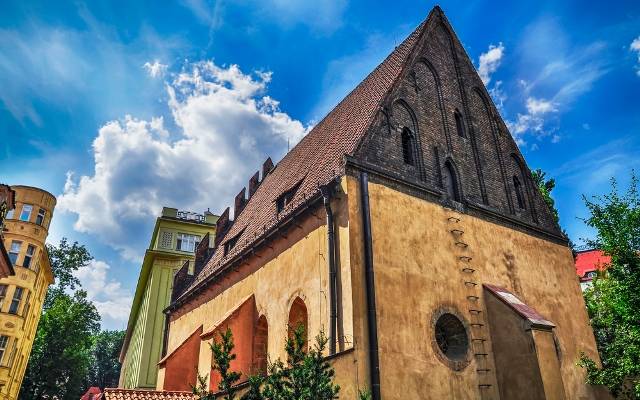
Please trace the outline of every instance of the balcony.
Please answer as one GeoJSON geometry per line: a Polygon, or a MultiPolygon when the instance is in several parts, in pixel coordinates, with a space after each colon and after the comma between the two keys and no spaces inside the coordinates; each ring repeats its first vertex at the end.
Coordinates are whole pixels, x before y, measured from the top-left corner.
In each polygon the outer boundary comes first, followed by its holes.
{"type": "Polygon", "coordinates": [[[205,215],[187,211],[177,211],[177,218],[180,219],[196,221],[197,222],[202,223],[206,222],[206,218],[205,215]]]}

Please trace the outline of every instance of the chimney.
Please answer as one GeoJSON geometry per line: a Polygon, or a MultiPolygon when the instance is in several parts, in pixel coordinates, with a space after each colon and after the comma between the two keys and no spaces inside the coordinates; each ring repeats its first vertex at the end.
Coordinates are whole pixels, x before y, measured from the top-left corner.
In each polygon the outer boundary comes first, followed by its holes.
{"type": "Polygon", "coordinates": [[[250,178],[249,183],[249,192],[248,196],[250,199],[257,189],[260,183],[259,178],[259,171],[255,171],[257,172],[250,178]]]}
{"type": "Polygon", "coordinates": [[[262,178],[263,182],[265,178],[274,168],[274,165],[272,159],[269,157],[268,157],[263,164],[262,169],[262,178]]]}
{"type": "Polygon", "coordinates": [[[234,220],[238,218],[239,215],[244,208],[246,204],[247,200],[246,201],[245,195],[246,189],[243,187],[241,191],[236,195],[234,203],[234,220]]]}
{"type": "Polygon", "coordinates": [[[229,207],[227,207],[219,218],[216,222],[216,233],[214,243],[216,247],[224,235],[231,225],[231,222],[229,218],[229,207]]]}

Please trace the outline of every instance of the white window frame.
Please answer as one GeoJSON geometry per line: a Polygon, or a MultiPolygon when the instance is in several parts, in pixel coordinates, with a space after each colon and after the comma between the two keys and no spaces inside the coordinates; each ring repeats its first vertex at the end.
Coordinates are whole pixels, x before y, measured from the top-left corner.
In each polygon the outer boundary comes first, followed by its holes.
{"type": "Polygon", "coordinates": [[[9,336],[5,335],[0,335],[0,365],[3,365],[2,362],[4,358],[4,355],[8,346],[9,342],[9,336]]]}
{"type": "Polygon", "coordinates": [[[37,248],[33,245],[28,243],[26,252],[23,261],[22,266],[25,268],[31,268],[34,256],[35,256],[37,248]],[[33,252],[29,253],[29,251],[31,248],[33,252]]]}
{"type": "Polygon", "coordinates": [[[30,221],[31,216],[33,209],[33,205],[29,204],[23,204],[23,205],[19,220],[20,219],[22,221],[26,221],[26,222],[30,221]],[[27,212],[27,214],[26,218],[24,218],[25,212],[27,212]],[[25,210],[29,209],[28,210],[28,211],[25,210]]]}
{"type": "Polygon", "coordinates": [[[9,314],[18,315],[20,315],[20,311],[23,295],[24,297],[24,288],[17,286],[16,286],[13,294],[9,309],[9,314]],[[15,302],[15,304],[17,304],[13,313],[11,309],[13,308],[15,302]],[[17,297],[15,295],[19,294],[17,297]]]}
{"type": "Polygon", "coordinates": [[[196,247],[200,240],[200,237],[197,235],[182,233],[178,233],[176,236],[176,250],[186,252],[195,252],[196,247]]]}
{"type": "Polygon", "coordinates": [[[46,214],[46,210],[42,208],[39,208],[36,218],[36,222],[35,222],[37,225],[44,226],[46,214]],[[42,218],[41,219],[41,220],[38,219],[42,218]]]}
{"type": "Polygon", "coordinates": [[[17,265],[17,260],[21,249],[22,243],[22,241],[14,240],[11,243],[8,253],[13,265],[17,265]],[[12,259],[12,256],[15,256],[15,259],[12,259]],[[17,248],[13,245],[16,245],[17,243],[17,248]]]}
{"type": "Polygon", "coordinates": [[[4,284],[0,284],[0,312],[2,309],[2,307],[8,291],[8,285],[4,284]]]}

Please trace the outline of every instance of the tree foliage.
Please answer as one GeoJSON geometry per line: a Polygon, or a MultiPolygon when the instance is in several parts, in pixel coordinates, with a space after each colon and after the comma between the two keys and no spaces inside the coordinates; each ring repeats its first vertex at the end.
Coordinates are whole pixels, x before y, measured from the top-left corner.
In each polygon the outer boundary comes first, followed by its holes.
{"type": "Polygon", "coordinates": [[[95,307],[87,298],[86,292],[79,290],[72,295],[64,293],[58,293],[51,301],[49,308],[43,312],[38,327],[29,361],[20,394],[20,399],[56,398],[62,400],[76,400],[82,395],[86,380],[92,360],[93,337],[99,330],[99,323],[100,317],[95,307]]]}
{"type": "MultiPolygon", "coordinates": [[[[293,337],[289,338],[286,344],[287,360],[286,364],[279,359],[268,364],[268,374],[264,376],[249,376],[249,387],[246,393],[242,396],[240,400],[327,400],[336,399],[340,388],[333,383],[334,370],[323,356],[328,340],[322,332],[316,338],[314,348],[306,350],[306,335],[303,326],[299,326],[294,332],[293,337]]],[[[236,356],[232,353],[233,345],[233,336],[228,329],[212,347],[213,357],[213,368],[220,372],[222,379],[219,388],[225,399],[231,399],[230,395],[235,396],[235,392],[230,391],[240,378],[240,374],[236,372],[230,372],[230,363],[236,356]]],[[[206,390],[206,378],[198,377],[200,383],[193,391],[203,400],[214,399],[213,395],[206,390]]]]}
{"type": "Polygon", "coordinates": [[[47,249],[55,282],[53,286],[49,288],[44,302],[43,309],[47,309],[52,305],[55,298],[66,291],[73,290],[80,287],[80,281],[72,274],[80,268],[87,265],[93,259],[86,247],[75,242],[70,245],[66,238],[62,238],[58,246],[47,244],[47,249]]]}
{"type": "Polygon", "coordinates": [[[557,210],[555,206],[555,202],[551,195],[552,190],[555,188],[555,179],[551,178],[547,179],[545,172],[540,169],[535,169],[537,170],[532,171],[532,176],[533,180],[547,205],[552,212],[556,223],[560,222],[559,221],[559,215],[557,210]]]}
{"type": "Polygon", "coordinates": [[[612,188],[609,194],[584,200],[590,215],[584,222],[597,231],[596,239],[587,241],[591,247],[602,249],[605,254],[612,258],[605,272],[600,272],[592,287],[585,292],[585,298],[602,363],[601,367],[593,360],[583,355],[579,364],[587,370],[589,383],[606,385],[615,396],[623,395],[640,397],[640,213],[637,177],[632,173],[631,183],[627,192],[623,194],[618,193],[616,181],[612,179],[612,188]]]}
{"type": "Polygon", "coordinates": [[[118,386],[121,365],[119,362],[119,355],[124,339],[125,331],[110,330],[106,330],[99,333],[93,337],[93,344],[91,354],[91,366],[89,371],[87,387],[96,386],[101,388],[118,386]]]}

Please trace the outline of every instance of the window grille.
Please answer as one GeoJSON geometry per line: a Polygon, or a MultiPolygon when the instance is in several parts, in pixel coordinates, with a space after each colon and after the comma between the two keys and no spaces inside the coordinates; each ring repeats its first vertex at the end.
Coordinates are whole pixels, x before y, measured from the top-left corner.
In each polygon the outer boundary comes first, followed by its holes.
{"type": "Polygon", "coordinates": [[[160,241],[160,247],[168,249],[172,249],[172,242],[173,236],[172,232],[163,231],[161,234],[160,241]]]}

